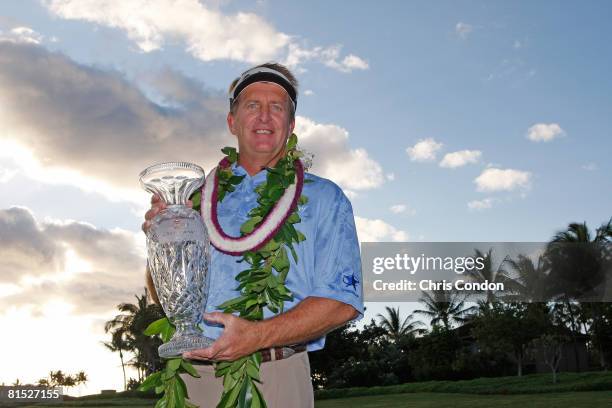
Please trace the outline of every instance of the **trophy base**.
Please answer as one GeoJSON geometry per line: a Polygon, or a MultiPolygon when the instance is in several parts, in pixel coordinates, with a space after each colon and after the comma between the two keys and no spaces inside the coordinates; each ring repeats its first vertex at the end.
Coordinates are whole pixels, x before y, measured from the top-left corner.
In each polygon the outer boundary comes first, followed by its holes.
{"type": "Polygon", "coordinates": [[[182,355],[182,353],[193,350],[209,347],[215,340],[201,335],[192,335],[184,335],[179,337],[173,338],[168,342],[163,344],[158,348],[159,356],[166,359],[178,357],[182,355]]]}

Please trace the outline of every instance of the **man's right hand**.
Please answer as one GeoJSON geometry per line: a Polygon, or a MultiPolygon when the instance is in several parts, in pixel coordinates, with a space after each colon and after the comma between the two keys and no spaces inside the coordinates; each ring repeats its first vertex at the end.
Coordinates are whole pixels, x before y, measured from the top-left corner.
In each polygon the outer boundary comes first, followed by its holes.
{"type": "Polygon", "coordinates": [[[147,232],[151,225],[151,220],[161,211],[166,208],[166,205],[158,194],[154,194],[151,199],[151,207],[145,214],[145,221],[142,225],[143,232],[147,233],[147,232]]]}

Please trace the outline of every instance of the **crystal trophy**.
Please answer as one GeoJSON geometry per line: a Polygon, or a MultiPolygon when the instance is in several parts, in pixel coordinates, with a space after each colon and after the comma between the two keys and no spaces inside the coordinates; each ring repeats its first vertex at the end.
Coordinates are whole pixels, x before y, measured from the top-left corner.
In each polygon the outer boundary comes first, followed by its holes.
{"type": "Polygon", "coordinates": [[[210,255],[210,244],[206,228],[199,214],[185,205],[188,199],[203,184],[205,174],[202,168],[194,164],[182,162],[170,162],[150,166],[140,174],[140,183],[146,191],[160,196],[168,206],[151,220],[151,225],[147,232],[148,267],[161,304],[167,317],[176,329],[171,339],[159,347],[159,354],[163,359],[179,356],[184,352],[210,346],[214,340],[206,337],[199,326],[206,303],[208,286],[208,271],[210,255]]]}

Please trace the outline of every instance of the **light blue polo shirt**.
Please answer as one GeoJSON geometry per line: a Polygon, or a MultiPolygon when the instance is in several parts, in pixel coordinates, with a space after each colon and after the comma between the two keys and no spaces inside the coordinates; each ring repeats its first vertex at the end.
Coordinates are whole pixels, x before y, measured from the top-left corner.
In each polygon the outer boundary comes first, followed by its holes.
{"type": "MultiPolygon", "coordinates": [[[[288,255],[291,265],[285,284],[293,294],[293,301],[285,301],[285,311],[290,309],[308,296],[313,296],[334,299],[353,306],[360,314],[361,319],[364,310],[359,246],[351,204],[340,188],[330,180],[306,173],[304,178],[313,182],[305,183],[302,194],[308,196],[308,202],[298,210],[302,221],[294,226],[306,236],[306,240],[294,245],[298,258],[297,266],[290,252],[288,255]]],[[[240,236],[240,227],[248,218],[248,212],[257,205],[255,187],[265,181],[267,172],[264,170],[251,177],[241,166],[234,164],[234,175],[246,175],[234,192],[227,194],[218,206],[218,216],[221,227],[229,236],[240,236]]],[[[212,247],[208,297],[206,312],[219,311],[217,306],[228,300],[239,296],[239,291],[235,290],[238,284],[234,277],[249,266],[246,262],[238,263],[240,257],[223,254],[212,247]]],[[[215,339],[221,335],[223,328],[204,324],[205,335],[215,339]]],[[[325,338],[324,336],[307,343],[308,352],[324,348],[325,338]]],[[[264,314],[265,319],[275,315],[266,308],[264,314]]]]}

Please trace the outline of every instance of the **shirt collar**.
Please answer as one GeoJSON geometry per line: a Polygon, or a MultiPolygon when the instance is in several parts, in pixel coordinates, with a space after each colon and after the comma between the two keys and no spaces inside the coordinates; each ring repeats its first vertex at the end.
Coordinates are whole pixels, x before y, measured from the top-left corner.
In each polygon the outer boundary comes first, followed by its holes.
{"type": "Polygon", "coordinates": [[[252,176],[240,165],[236,162],[231,165],[234,175],[239,176],[245,176],[245,180],[253,184],[258,185],[266,180],[267,171],[264,169],[252,176]]]}

